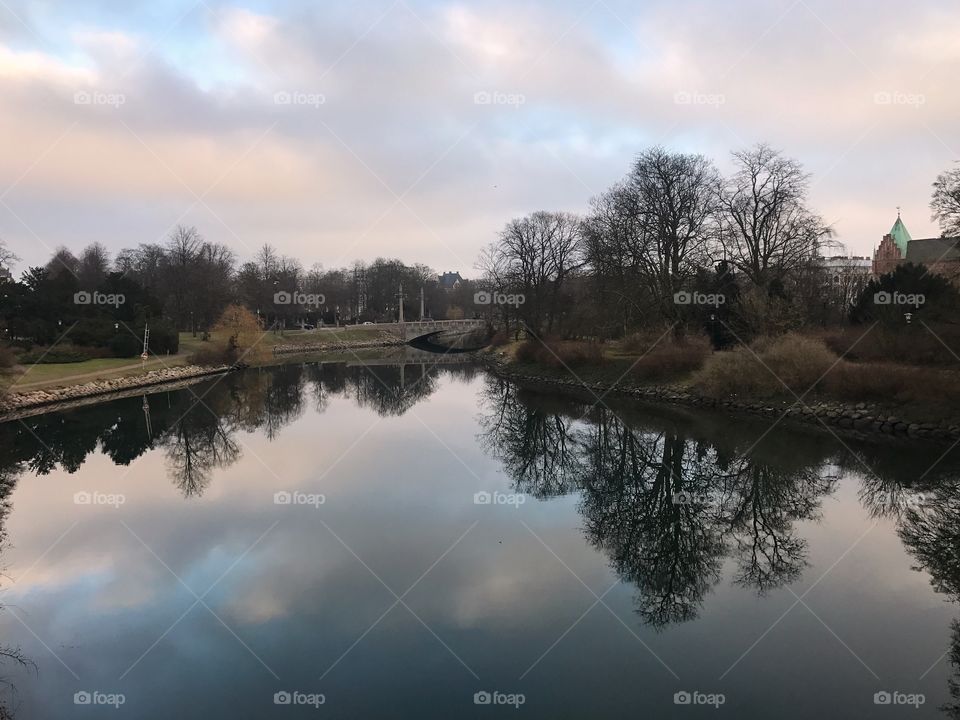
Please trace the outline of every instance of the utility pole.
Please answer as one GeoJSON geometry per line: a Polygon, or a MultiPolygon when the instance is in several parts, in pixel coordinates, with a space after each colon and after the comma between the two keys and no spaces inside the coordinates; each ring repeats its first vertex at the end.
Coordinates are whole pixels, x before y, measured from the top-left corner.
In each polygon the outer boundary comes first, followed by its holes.
{"type": "Polygon", "coordinates": [[[404,322],[404,317],[403,298],[404,300],[402,281],[399,285],[398,301],[399,305],[399,309],[398,322],[403,325],[404,322]]]}
{"type": "Polygon", "coordinates": [[[424,289],[421,285],[420,292],[420,321],[424,321],[424,289]]]}

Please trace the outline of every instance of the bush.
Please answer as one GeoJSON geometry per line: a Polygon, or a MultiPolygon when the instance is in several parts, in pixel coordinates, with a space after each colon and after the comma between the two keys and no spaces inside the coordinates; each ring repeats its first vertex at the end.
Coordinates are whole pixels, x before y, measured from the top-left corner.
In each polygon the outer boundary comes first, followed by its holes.
{"type": "Polygon", "coordinates": [[[837,360],[837,356],[820,340],[795,333],[789,333],[773,340],[763,338],[754,345],[764,364],[770,369],[765,371],[772,379],[771,369],[781,381],[777,383],[782,390],[785,383],[794,393],[803,394],[817,383],[837,360]]]}
{"type": "Polygon", "coordinates": [[[221,343],[211,343],[203,345],[186,358],[190,364],[205,366],[212,366],[231,365],[237,361],[237,351],[235,347],[221,343]]]}
{"type": "Polygon", "coordinates": [[[60,344],[51,348],[35,347],[20,356],[19,362],[23,365],[69,363],[83,362],[95,358],[109,356],[109,350],[105,348],[96,348],[75,346],[70,344],[60,344]]]}
{"type": "Polygon", "coordinates": [[[760,397],[770,392],[772,385],[763,373],[767,373],[749,350],[743,347],[738,347],[734,349],[716,352],[710,357],[692,379],[692,385],[708,396],[719,398],[740,395],[750,397],[760,397]]]}
{"type": "Polygon", "coordinates": [[[150,324],[150,352],[158,355],[169,354],[176,354],[179,350],[179,333],[172,327],[164,323],[150,324]]]}
{"type": "Polygon", "coordinates": [[[836,360],[836,355],[820,340],[793,333],[789,333],[776,338],[760,338],[748,348],[740,347],[734,350],[715,353],[705,363],[702,369],[694,376],[692,384],[706,394],[714,398],[734,395],[762,398],[780,395],[791,396],[791,392],[801,396],[816,385],[836,360]]]}
{"type": "Polygon", "coordinates": [[[927,365],[957,365],[957,358],[950,349],[960,347],[960,327],[939,323],[927,323],[929,329],[921,325],[902,326],[897,329],[881,325],[838,328],[823,332],[821,336],[830,349],[846,359],[857,361],[888,362],[893,359],[906,364],[927,365]]]}
{"type": "Polygon", "coordinates": [[[515,359],[520,362],[528,362],[540,364],[553,368],[569,368],[585,365],[598,365],[603,363],[603,352],[599,343],[591,341],[572,341],[550,340],[542,341],[534,338],[525,340],[516,350],[515,359]]]}
{"type": "MultiPolygon", "coordinates": [[[[670,335],[656,342],[656,337],[647,345],[640,344],[637,353],[641,355],[633,366],[632,372],[641,379],[658,379],[684,376],[699,370],[713,351],[709,339],[704,336],[689,336],[677,338],[670,335]]],[[[629,336],[622,345],[634,347],[634,336],[629,336]]]]}
{"type": "Polygon", "coordinates": [[[139,355],[142,349],[142,344],[137,338],[125,332],[113,336],[109,343],[109,349],[112,356],[117,358],[132,357],[139,355]]]}
{"type": "Polygon", "coordinates": [[[9,369],[17,364],[17,358],[12,349],[4,345],[0,345],[0,371],[9,369]]]}
{"type": "Polygon", "coordinates": [[[942,371],[929,371],[919,372],[914,368],[887,362],[854,363],[844,360],[831,370],[825,381],[825,388],[834,397],[849,400],[871,400],[892,403],[929,403],[941,400],[955,403],[960,396],[960,379],[955,374],[942,371]]]}

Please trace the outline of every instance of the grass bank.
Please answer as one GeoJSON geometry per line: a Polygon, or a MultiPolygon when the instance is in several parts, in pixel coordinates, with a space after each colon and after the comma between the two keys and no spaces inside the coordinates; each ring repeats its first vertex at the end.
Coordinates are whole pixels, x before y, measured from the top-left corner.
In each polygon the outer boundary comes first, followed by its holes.
{"type": "Polygon", "coordinates": [[[505,369],[518,375],[562,382],[573,380],[593,386],[629,391],[657,387],[715,401],[800,407],[824,403],[847,405],[869,404],[880,417],[894,417],[909,423],[960,425],[960,363],[946,352],[931,354],[930,343],[915,343],[915,352],[923,352],[924,361],[893,361],[885,350],[892,342],[882,332],[871,338],[861,332],[855,338],[846,331],[838,333],[788,334],[774,338],[759,338],[748,345],[715,352],[705,337],[674,338],[670,333],[648,333],[606,343],[580,341],[530,340],[505,344],[493,349],[505,369]]]}
{"type": "MultiPolygon", "coordinates": [[[[154,356],[144,362],[136,358],[101,358],[69,363],[41,363],[15,366],[0,378],[0,388],[6,393],[16,393],[63,388],[95,381],[134,377],[165,368],[175,368],[189,365],[193,356],[220,339],[213,335],[209,341],[203,341],[200,336],[186,332],[180,334],[179,352],[174,355],[154,356]]],[[[278,345],[300,345],[313,348],[319,346],[320,350],[311,352],[307,357],[312,360],[323,355],[322,347],[327,344],[333,347],[346,343],[373,341],[383,336],[383,329],[358,326],[340,328],[323,328],[311,331],[290,330],[283,333],[263,332],[256,340],[257,351],[243,358],[248,365],[264,365],[279,362],[273,355],[273,348],[278,345]]]]}

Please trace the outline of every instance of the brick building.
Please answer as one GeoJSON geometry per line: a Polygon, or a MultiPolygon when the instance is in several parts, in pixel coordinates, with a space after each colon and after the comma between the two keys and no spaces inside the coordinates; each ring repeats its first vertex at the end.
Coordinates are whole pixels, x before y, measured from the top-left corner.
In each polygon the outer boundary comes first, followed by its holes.
{"type": "Polygon", "coordinates": [[[883,238],[873,255],[872,271],[875,276],[892,272],[900,263],[907,262],[928,267],[932,272],[943,276],[960,285],[960,238],[933,238],[913,240],[899,215],[890,231],[883,238]]]}

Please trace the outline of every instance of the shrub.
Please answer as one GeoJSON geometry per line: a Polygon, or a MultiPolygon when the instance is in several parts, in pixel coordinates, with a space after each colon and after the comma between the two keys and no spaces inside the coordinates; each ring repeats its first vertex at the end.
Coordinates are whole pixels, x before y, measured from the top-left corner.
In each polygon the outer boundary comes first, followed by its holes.
{"type": "Polygon", "coordinates": [[[715,397],[734,395],[763,398],[778,395],[791,396],[791,392],[801,396],[816,385],[836,360],[836,355],[820,340],[793,333],[789,333],[775,338],[760,338],[748,348],[741,347],[734,350],[715,353],[705,363],[702,369],[694,376],[692,384],[706,394],[715,397]]]}
{"type": "Polygon", "coordinates": [[[133,357],[139,355],[142,349],[142,345],[139,339],[125,332],[113,336],[109,343],[109,349],[113,357],[123,358],[124,357],[133,357]]]}
{"type": "Polygon", "coordinates": [[[230,365],[236,362],[238,354],[235,347],[218,343],[211,342],[203,345],[187,357],[188,362],[195,365],[208,366],[213,366],[230,365]]]}
{"type": "Polygon", "coordinates": [[[955,406],[960,396],[960,380],[955,373],[932,370],[918,372],[915,368],[888,362],[857,363],[843,360],[828,374],[824,384],[827,391],[834,397],[850,400],[871,400],[889,403],[930,405],[945,402],[955,406]]]}
{"type": "Polygon", "coordinates": [[[846,359],[864,361],[889,362],[892,358],[904,363],[920,365],[957,365],[957,359],[952,348],[960,348],[960,327],[938,323],[926,323],[928,327],[921,325],[902,326],[894,328],[877,325],[871,327],[866,325],[833,329],[823,332],[821,336],[829,348],[846,359]]]}
{"type": "Polygon", "coordinates": [[[770,369],[765,372],[772,378],[771,369],[780,380],[777,384],[783,389],[783,384],[787,385],[794,393],[802,394],[813,387],[836,361],[837,357],[821,340],[794,333],[789,333],[778,338],[771,340],[764,338],[760,340],[755,348],[765,365],[770,369]]]}
{"type": "Polygon", "coordinates": [[[708,359],[692,379],[692,385],[708,396],[719,398],[740,395],[751,397],[760,397],[772,392],[772,379],[749,350],[743,347],[738,347],[734,349],[716,352],[708,359]]]}
{"type": "Polygon", "coordinates": [[[20,356],[20,363],[24,365],[43,364],[70,363],[82,362],[99,357],[106,357],[110,354],[108,348],[96,348],[75,346],[70,344],[60,344],[51,348],[35,347],[20,356]]]}
{"type": "MultiPolygon", "coordinates": [[[[633,366],[632,373],[643,379],[657,379],[675,377],[689,374],[700,369],[712,352],[711,342],[704,336],[689,336],[678,338],[667,336],[654,345],[656,339],[636,352],[641,355],[633,366]]],[[[628,345],[633,346],[631,341],[628,345]]]]}
{"type": "Polygon", "coordinates": [[[0,345],[0,371],[9,369],[17,364],[17,359],[15,354],[12,349],[4,345],[0,345]]]}
{"type": "Polygon", "coordinates": [[[158,355],[167,354],[176,354],[179,350],[179,333],[172,327],[164,322],[155,323],[151,323],[150,328],[150,352],[158,355]]]}

